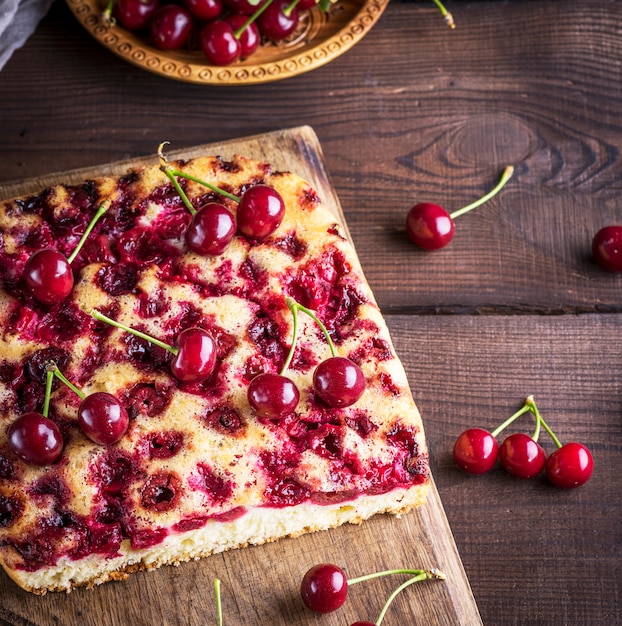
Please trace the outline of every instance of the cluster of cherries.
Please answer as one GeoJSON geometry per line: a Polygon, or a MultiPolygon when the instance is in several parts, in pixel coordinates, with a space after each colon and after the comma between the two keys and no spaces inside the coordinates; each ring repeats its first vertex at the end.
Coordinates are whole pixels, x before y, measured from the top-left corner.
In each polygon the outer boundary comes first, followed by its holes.
{"type": "Polygon", "coordinates": [[[527,479],[537,477],[544,470],[549,482],[560,488],[573,488],[581,486],[589,480],[592,474],[594,465],[592,455],[587,447],[577,442],[571,442],[563,445],[543,419],[532,396],[529,396],[521,408],[492,432],[479,428],[471,428],[463,432],[456,440],[453,450],[453,458],[457,465],[466,472],[473,474],[482,474],[491,470],[499,460],[502,467],[514,476],[527,479]],[[496,438],[500,433],[522,415],[530,411],[535,416],[536,424],[534,434],[530,436],[524,433],[515,433],[505,438],[500,447],[496,438]],[[541,427],[547,432],[555,444],[557,449],[547,457],[545,452],[538,442],[541,427]]]}
{"type": "Polygon", "coordinates": [[[331,4],[330,0],[181,0],[172,3],[159,0],[111,0],[103,17],[109,22],[114,17],[126,30],[144,32],[155,47],[165,51],[200,48],[211,64],[222,66],[250,57],[257,49],[263,38],[273,41],[282,41],[292,35],[298,26],[301,13],[316,6],[325,12],[331,4]]]}
{"type": "Polygon", "coordinates": [[[17,418],[8,428],[8,445],[17,456],[28,463],[36,465],[47,465],[53,463],[60,457],[64,444],[64,440],[58,424],[48,417],[53,379],[57,378],[70,388],[81,400],[77,415],[79,427],[86,436],[94,442],[101,445],[110,445],[119,441],[128,429],[129,417],[125,408],[115,396],[106,392],[95,392],[87,395],[69,381],[60,371],[54,363],[50,362],[47,367],[46,388],[42,413],[32,412],[26,413],[17,418]]]}
{"type": "Polygon", "coordinates": [[[296,345],[298,322],[298,310],[306,313],[319,326],[327,341],[332,356],[322,361],[316,368],[313,375],[313,387],[317,395],[330,407],[339,408],[350,406],[358,401],[365,390],[366,384],[364,375],[360,367],[348,358],[338,356],[333,342],[325,326],[311,310],[287,296],[285,301],[293,317],[293,335],[290,349],[280,373],[263,373],[254,377],[249,384],[247,395],[249,403],[261,417],[276,419],[282,418],[294,411],[298,405],[300,394],[294,382],[285,375],[293,357],[296,345]]]}
{"type": "Polygon", "coordinates": [[[303,603],[312,611],[325,614],[334,611],[343,606],[346,601],[349,587],[354,584],[380,577],[391,575],[407,575],[411,577],[398,586],[388,598],[375,622],[365,621],[356,621],[350,626],[380,626],[391,603],[400,592],[412,584],[428,579],[445,579],[445,575],[438,570],[406,569],[398,569],[381,571],[348,580],[343,570],[334,564],[328,563],[323,563],[314,566],[306,572],[301,583],[300,592],[303,603]]]}
{"type": "MultiPolygon", "coordinates": [[[[442,207],[434,203],[426,202],[417,203],[408,210],[406,222],[406,231],[410,240],[418,246],[426,250],[434,250],[443,248],[449,244],[453,238],[455,230],[454,219],[485,203],[493,197],[502,189],[512,176],[514,170],[513,166],[506,166],[497,185],[488,193],[481,198],[466,206],[450,213],[442,207]]],[[[594,236],[592,242],[592,255],[596,263],[604,269],[613,272],[622,272],[622,225],[611,225],[602,228],[594,236]]]]}

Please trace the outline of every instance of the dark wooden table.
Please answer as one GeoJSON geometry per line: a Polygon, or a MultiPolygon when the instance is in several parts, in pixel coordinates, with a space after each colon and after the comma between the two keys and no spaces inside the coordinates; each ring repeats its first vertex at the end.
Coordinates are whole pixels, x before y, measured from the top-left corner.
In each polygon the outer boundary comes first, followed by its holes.
{"type": "Polygon", "coordinates": [[[598,269],[590,256],[591,237],[600,227],[622,221],[622,2],[607,0],[448,2],[458,28],[446,30],[432,3],[392,2],[370,34],[349,52],[316,71],[277,83],[238,87],[208,87],[170,81],[126,64],[91,39],[61,0],[57,1],[34,35],[0,72],[0,183],[149,154],[165,138],[179,148],[306,124],[315,128],[366,274],[388,321],[426,425],[434,476],[485,625],[622,625],[622,338],[622,277],[598,269]],[[450,457],[453,442],[462,429],[477,425],[491,429],[513,412],[533,393],[544,417],[563,441],[578,440],[588,445],[596,458],[593,480],[577,490],[560,491],[541,478],[528,482],[510,478],[500,469],[482,477],[469,477],[455,468],[450,457]],[[428,253],[413,248],[402,231],[406,212],[417,200],[434,201],[454,210],[489,190],[507,162],[517,166],[514,177],[499,197],[459,221],[453,243],[443,251],[428,253]]]}

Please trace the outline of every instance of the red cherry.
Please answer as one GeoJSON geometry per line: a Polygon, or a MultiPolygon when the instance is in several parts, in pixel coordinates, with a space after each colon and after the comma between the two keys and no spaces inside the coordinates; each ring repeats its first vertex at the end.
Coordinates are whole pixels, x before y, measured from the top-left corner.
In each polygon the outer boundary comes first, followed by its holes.
{"type": "Polygon", "coordinates": [[[438,205],[431,203],[425,202],[414,205],[410,210],[407,217],[406,227],[408,236],[415,244],[427,250],[432,250],[439,249],[448,245],[453,238],[455,229],[454,222],[449,213],[444,209],[438,205]]]}
{"type": "Polygon", "coordinates": [[[183,0],[183,3],[186,9],[195,17],[201,20],[211,20],[217,17],[221,14],[223,8],[223,4],[222,0],[183,0]]]}
{"type": "Polygon", "coordinates": [[[358,621],[352,624],[350,625],[352,626],[376,626],[376,624],[368,621],[358,621]]]}
{"type": "Polygon", "coordinates": [[[232,13],[237,13],[249,16],[253,14],[259,7],[262,3],[256,4],[250,4],[249,0],[224,0],[225,5],[227,6],[232,13]]]}
{"type": "Polygon", "coordinates": [[[590,478],[592,474],[594,465],[593,458],[588,448],[580,443],[572,442],[564,445],[551,454],[547,459],[545,467],[547,478],[556,486],[562,488],[572,488],[580,486],[587,482],[590,478]]]}
{"type": "Polygon", "coordinates": [[[318,2],[318,0],[299,0],[298,4],[296,6],[298,10],[304,10],[312,8],[316,6],[318,2]]]}
{"type": "Polygon", "coordinates": [[[529,436],[523,433],[517,433],[509,436],[504,440],[499,448],[499,456],[500,464],[511,474],[520,478],[532,478],[540,474],[544,468],[546,460],[546,454],[543,448],[529,436]]]}
{"type": "Polygon", "coordinates": [[[239,41],[235,36],[232,26],[223,20],[215,20],[205,25],[201,31],[200,36],[200,45],[206,57],[212,64],[221,66],[228,65],[236,61],[241,56],[241,45],[239,41]]]}
{"type": "Polygon", "coordinates": [[[622,272],[622,226],[613,225],[605,227],[598,231],[594,237],[592,243],[592,251],[593,257],[597,264],[608,271],[617,272],[622,272]]]}
{"type": "Polygon", "coordinates": [[[156,47],[162,50],[170,51],[179,49],[184,46],[190,34],[192,26],[192,18],[189,12],[182,7],[174,4],[168,4],[161,7],[153,14],[150,25],[150,36],[151,40],[156,47]]]}
{"type": "Polygon", "coordinates": [[[256,375],[251,381],[248,388],[248,400],[259,416],[272,419],[280,418],[292,413],[298,405],[300,393],[297,387],[290,379],[282,375],[270,373],[256,375]]]}
{"type": "Polygon", "coordinates": [[[236,216],[239,231],[246,236],[255,239],[263,239],[275,231],[281,223],[285,213],[285,207],[283,199],[275,189],[265,184],[259,184],[249,188],[241,197],[236,216]]]}
{"type": "Polygon", "coordinates": [[[332,357],[320,363],[315,370],[313,376],[313,382],[314,388],[319,397],[331,407],[340,408],[352,405],[361,397],[365,389],[365,377],[359,366],[349,359],[342,357],[332,357]]]}
{"type": "Polygon", "coordinates": [[[159,7],[159,0],[117,0],[115,4],[114,11],[115,17],[118,19],[122,26],[132,31],[146,28],[151,17],[159,7]]]}
{"type": "Polygon", "coordinates": [[[171,371],[178,380],[185,383],[195,383],[207,379],[215,370],[217,348],[214,340],[210,334],[201,328],[188,328],[179,334],[177,345],[178,352],[171,364],[171,371]]]}
{"type": "MultiPolygon", "coordinates": [[[[260,34],[256,23],[252,22],[241,32],[237,38],[240,44],[240,57],[244,59],[250,56],[258,47],[260,43],[260,34]]],[[[227,16],[224,20],[230,24],[235,34],[248,20],[248,16],[237,13],[227,16]]]]}
{"type": "Polygon", "coordinates": [[[273,40],[280,40],[284,39],[294,32],[299,20],[297,7],[290,9],[292,4],[291,0],[273,0],[271,4],[261,13],[257,20],[258,27],[261,33],[266,37],[273,40]]]}
{"type": "Polygon", "coordinates": [[[319,613],[329,613],[341,607],[346,601],[348,589],[348,582],[344,572],[334,564],[324,563],[315,566],[308,570],[302,579],[300,591],[303,602],[310,609],[319,613]]]}
{"type": "Polygon", "coordinates": [[[110,445],[119,441],[127,430],[129,423],[129,417],[126,410],[116,397],[106,392],[95,392],[83,398],[78,411],[78,422],[83,433],[96,443],[103,445],[110,445]]]}
{"type": "Polygon", "coordinates": [[[56,423],[41,414],[31,412],[23,415],[16,419],[10,426],[8,430],[8,445],[15,454],[27,463],[38,465],[48,465],[57,460],[61,454],[63,446],[63,437],[56,423]]]}
{"type": "Polygon", "coordinates": [[[185,240],[190,249],[200,255],[218,255],[222,254],[234,236],[236,229],[235,219],[229,210],[222,204],[212,202],[204,205],[196,211],[185,233],[185,240]]]}
{"type": "Polygon", "coordinates": [[[63,301],[70,294],[74,284],[73,272],[67,258],[56,250],[48,248],[36,251],[26,262],[24,273],[24,280],[27,287],[37,300],[45,304],[52,305],[63,301]]]}
{"type": "Polygon", "coordinates": [[[481,474],[487,472],[493,468],[498,458],[498,443],[491,433],[481,428],[472,428],[465,431],[459,436],[454,445],[453,452],[453,457],[456,464],[465,471],[472,474],[481,474]]]}

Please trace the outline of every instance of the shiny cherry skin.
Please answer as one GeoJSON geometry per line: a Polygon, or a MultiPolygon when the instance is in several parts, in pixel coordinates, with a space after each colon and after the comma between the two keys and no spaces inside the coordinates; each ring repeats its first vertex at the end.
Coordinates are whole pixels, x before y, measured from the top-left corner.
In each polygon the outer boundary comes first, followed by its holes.
{"type": "Polygon", "coordinates": [[[203,381],[213,373],[216,365],[217,346],[212,336],[206,331],[200,328],[187,328],[179,334],[177,345],[178,352],[171,364],[171,370],[173,374],[181,383],[195,383],[203,381]]]}
{"type": "Polygon", "coordinates": [[[150,38],[153,44],[159,49],[167,51],[176,50],[182,48],[186,42],[190,34],[192,26],[192,17],[188,11],[182,7],[174,4],[168,4],[161,7],[153,14],[150,24],[150,38]]]}
{"type": "Polygon", "coordinates": [[[517,477],[526,479],[533,478],[539,475],[544,468],[546,460],[546,454],[543,448],[527,434],[521,433],[515,433],[505,438],[499,448],[499,460],[502,467],[511,474],[517,477]]]}
{"type": "Polygon", "coordinates": [[[271,4],[265,9],[257,19],[259,31],[266,37],[272,40],[278,41],[286,38],[293,33],[299,21],[298,10],[296,7],[286,13],[286,9],[292,5],[291,0],[273,0],[271,4]]]}
{"type": "Polygon", "coordinates": [[[349,359],[342,357],[332,357],[321,362],[316,368],[313,375],[313,385],[316,393],[325,403],[334,408],[342,408],[354,404],[363,394],[366,384],[364,375],[360,367],[349,359]]]}
{"type": "MultiPolygon", "coordinates": [[[[250,56],[258,47],[260,43],[260,34],[256,23],[252,21],[241,33],[238,38],[240,45],[240,58],[244,59],[250,56]]],[[[248,16],[245,15],[239,14],[232,14],[226,17],[225,21],[230,24],[234,32],[241,28],[248,20],[248,16]]]]}
{"type": "Polygon", "coordinates": [[[231,13],[237,14],[241,14],[249,16],[251,15],[259,8],[260,4],[252,4],[247,0],[224,0],[225,6],[229,9],[231,13]]]}
{"type": "Polygon", "coordinates": [[[348,588],[348,583],[344,572],[338,566],[328,563],[323,563],[314,566],[306,572],[301,583],[300,591],[303,602],[312,611],[320,613],[328,613],[336,610],[344,604],[347,598],[348,588]]]}
{"type": "Polygon", "coordinates": [[[420,247],[427,250],[435,250],[447,246],[453,238],[455,229],[454,221],[446,210],[436,204],[425,202],[414,205],[408,212],[406,223],[407,234],[411,241],[420,247]]]}
{"type": "Polygon", "coordinates": [[[465,471],[472,474],[482,474],[491,470],[494,466],[497,460],[499,447],[497,441],[490,432],[480,428],[470,428],[463,432],[457,439],[454,445],[453,452],[453,457],[456,464],[465,471]]]}
{"type": "Polygon", "coordinates": [[[590,478],[593,472],[594,463],[592,455],[587,447],[580,443],[572,442],[564,445],[551,454],[547,459],[545,467],[546,475],[550,482],[554,485],[560,488],[573,488],[578,487],[586,483],[590,478]]]}
{"type": "Polygon", "coordinates": [[[185,232],[185,240],[189,249],[201,255],[219,255],[223,253],[235,235],[236,229],[235,219],[232,214],[223,204],[212,202],[204,205],[197,210],[185,232]]]}
{"type": "Polygon", "coordinates": [[[160,5],[159,0],[117,0],[114,7],[114,15],[122,26],[127,29],[133,31],[139,30],[147,28],[150,19],[160,5]]]}
{"type": "Polygon", "coordinates": [[[241,54],[241,45],[239,40],[235,36],[233,28],[229,23],[223,20],[215,20],[208,23],[201,29],[200,36],[200,45],[202,50],[208,61],[214,65],[223,66],[231,64],[240,58],[241,54]]]}
{"type": "Polygon", "coordinates": [[[250,382],[247,393],[249,402],[259,416],[272,419],[278,419],[292,413],[297,407],[300,395],[297,387],[292,380],[280,374],[268,373],[263,373],[254,377],[250,382]]]}
{"type": "Polygon", "coordinates": [[[318,0],[299,0],[298,4],[296,6],[299,11],[309,9],[315,7],[318,2],[316,1],[318,0]]]}
{"type": "Polygon", "coordinates": [[[613,272],[622,272],[622,226],[613,225],[605,227],[599,230],[594,237],[592,243],[592,255],[597,264],[606,270],[613,272]]]}
{"type": "Polygon", "coordinates": [[[222,12],[223,8],[223,4],[222,0],[183,0],[184,7],[196,18],[202,20],[212,20],[219,16],[222,12]]]}
{"type": "Polygon", "coordinates": [[[74,279],[71,267],[66,257],[55,249],[46,248],[37,251],[27,260],[24,271],[24,281],[31,294],[41,303],[51,305],[59,303],[65,300],[73,289],[74,279]]]}
{"type": "Polygon", "coordinates": [[[265,238],[271,234],[281,225],[285,212],[285,204],[279,193],[273,188],[264,184],[258,184],[249,188],[241,197],[236,216],[239,231],[244,235],[250,238],[260,240],[265,238]]]}
{"type": "Polygon", "coordinates": [[[115,396],[105,392],[95,392],[87,396],[82,400],[78,412],[78,422],[82,431],[89,439],[101,445],[111,445],[120,441],[126,432],[129,424],[129,417],[127,411],[115,396]]]}
{"type": "Polygon", "coordinates": [[[20,416],[10,426],[8,430],[8,446],[16,455],[27,463],[40,466],[52,464],[60,457],[64,444],[62,435],[56,423],[41,414],[32,412],[20,416]]]}

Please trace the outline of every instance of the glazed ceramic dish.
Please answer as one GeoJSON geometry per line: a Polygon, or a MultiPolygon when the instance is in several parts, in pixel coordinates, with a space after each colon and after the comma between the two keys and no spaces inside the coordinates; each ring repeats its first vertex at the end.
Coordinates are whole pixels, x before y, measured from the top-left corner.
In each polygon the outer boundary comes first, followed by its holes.
{"type": "Polygon", "coordinates": [[[164,52],[153,47],[142,37],[115,25],[109,26],[101,16],[103,8],[99,0],[67,0],[69,7],[79,21],[94,38],[117,55],[137,66],[162,76],[186,82],[216,85],[238,85],[271,82],[299,75],[317,68],[336,58],[351,48],[366,35],[382,14],[389,0],[338,0],[326,13],[313,9],[307,12],[296,31],[287,41],[262,45],[250,58],[225,67],[208,65],[202,52],[184,50],[164,52]]]}

